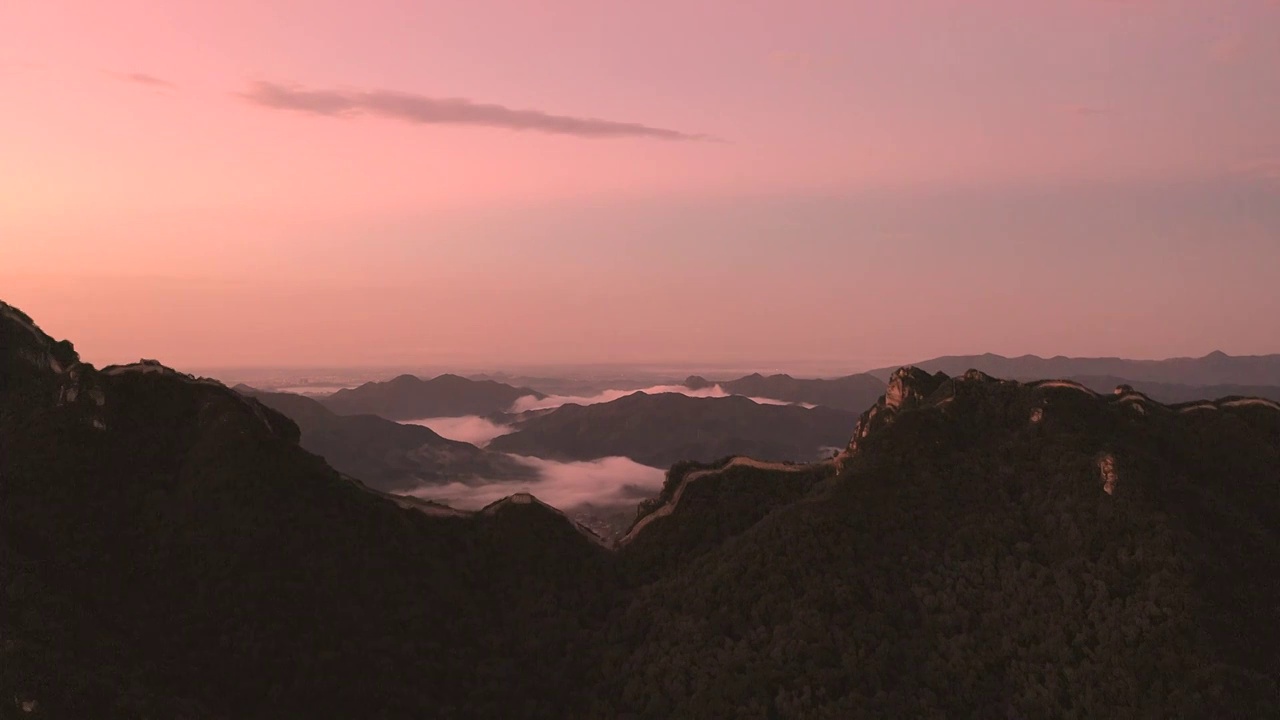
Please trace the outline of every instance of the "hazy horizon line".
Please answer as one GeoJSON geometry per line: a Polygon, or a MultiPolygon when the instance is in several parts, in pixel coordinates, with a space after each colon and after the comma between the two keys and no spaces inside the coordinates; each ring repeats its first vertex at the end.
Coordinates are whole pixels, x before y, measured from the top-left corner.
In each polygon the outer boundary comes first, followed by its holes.
{"type": "Polygon", "coordinates": [[[302,372],[372,372],[410,374],[420,373],[451,374],[493,374],[528,375],[538,372],[573,370],[619,370],[656,373],[693,373],[721,371],[793,374],[802,370],[850,375],[924,363],[947,358],[993,356],[1014,360],[1023,358],[1085,360],[1116,360],[1134,362],[1159,362],[1203,359],[1218,353],[1231,358],[1266,358],[1280,356],[1280,352],[1256,354],[1234,354],[1215,350],[1199,355],[1179,355],[1160,357],[1137,357],[1117,355],[1045,355],[1030,353],[1015,355],[988,352],[944,354],[907,361],[842,365],[839,361],[813,360],[711,362],[707,361],[663,361],[555,362],[496,365],[460,362],[446,363],[267,364],[188,366],[190,372],[231,373],[279,371],[302,372]]]}

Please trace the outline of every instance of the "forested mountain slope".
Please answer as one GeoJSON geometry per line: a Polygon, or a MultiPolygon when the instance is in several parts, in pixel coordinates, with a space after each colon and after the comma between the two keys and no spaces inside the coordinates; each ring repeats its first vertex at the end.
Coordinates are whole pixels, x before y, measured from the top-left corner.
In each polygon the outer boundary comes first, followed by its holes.
{"type": "Polygon", "coordinates": [[[796,403],[805,403],[856,412],[860,412],[872,403],[885,390],[885,381],[869,374],[857,374],[834,378],[796,378],[785,374],[763,375],[758,372],[732,380],[711,381],[699,376],[691,376],[684,381],[685,386],[695,390],[717,385],[732,394],[781,400],[796,403]]]}
{"type": "Polygon", "coordinates": [[[811,461],[819,459],[830,447],[844,445],[855,420],[856,414],[824,407],[810,409],[797,406],[758,404],[744,397],[696,398],[677,393],[650,394],[637,392],[611,402],[588,405],[567,405],[520,422],[518,431],[497,438],[487,447],[494,450],[566,460],[586,460],[610,456],[625,456],[643,464],[664,467],[683,460],[710,461],[729,455],[743,454],[771,460],[811,461]]]}
{"type": "MultiPolygon", "coordinates": [[[[701,717],[732,703],[743,717],[1262,717],[1275,713],[1280,659],[1276,598],[1280,596],[1280,409],[1272,402],[1239,399],[1169,408],[1135,393],[1100,396],[1069,383],[1002,383],[976,372],[956,379],[909,370],[896,373],[884,400],[864,414],[838,480],[818,483],[802,499],[771,508],[754,526],[681,565],[645,546],[660,539],[642,535],[622,552],[665,567],[665,576],[637,590],[610,626],[612,636],[597,680],[636,717],[701,717]]],[[[700,548],[706,540],[692,539],[703,513],[677,511],[645,530],[700,548]]],[[[722,487],[720,504],[737,503],[732,487],[722,487]]]]}
{"type": "Polygon", "coordinates": [[[504,503],[477,515],[435,517],[368,492],[297,446],[298,430],[285,416],[214,382],[199,380],[151,363],[97,370],[80,362],[69,343],[55,343],[12,307],[0,304],[0,683],[6,713],[31,702],[31,717],[466,717],[552,714],[573,701],[584,659],[560,652],[611,593],[600,581],[607,552],[560,514],[538,503],[504,503]]]}
{"type": "Polygon", "coordinates": [[[399,423],[374,415],[337,415],[315,399],[295,394],[264,392],[241,386],[235,389],[284,414],[296,423],[300,430],[300,446],[322,457],[337,470],[357,478],[371,487],[386,491],[404,491],[442,483],[534,478],[536,474],[533,469],[502,454],[489,452],[469,443],[446,439],[427,427],[399,423]]]}
{"type": "Polygon", "coordinates": [[[322,399],[323,404],[336,413],[344,415],[371,414],[393,420],[407,420],[434,417],[454,417],[470,415],[484,415],[507,411],[518,398],[528,396],[540,399],[546,396],[529,388],[517,387],[490,380],[474,380],[451,374],[445,374],[429,379],[422,379],[412,375],[402,375],[387,381],[369,382],[354,388],[340,390],[322,399]]]}
{"type": "Polygon", "coordinates": [[[858,418],[845,452],[829,464],[785,465],[733,458],[675,467],[624,543],[611,551],[558,512],[520,494],[471,514],[369,492],[299,447],[297,426],[249,397],[153,363],[95,370],[9,305],[0,306],[0,701],[29,717],[485,717],[680,718],[1037,717],[1274,717],[1280,710],[1280,539],[1280,405],[1242,397],[1169,406],[1127,389],[1103,395],[1071,382],[1007,383],[973,371],[956,378],[905,367],[892,375],[883,397],[858,418]]]}

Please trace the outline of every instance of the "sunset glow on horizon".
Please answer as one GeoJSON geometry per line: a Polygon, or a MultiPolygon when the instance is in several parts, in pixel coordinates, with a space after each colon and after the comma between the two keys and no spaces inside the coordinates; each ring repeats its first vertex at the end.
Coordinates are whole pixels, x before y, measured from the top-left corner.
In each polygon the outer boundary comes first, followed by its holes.
{"type": "Polygon", "coordinates": [[[941,355],[985,352],[1156,357],[1280,352],[1280,297],[1280,4],[1271,0],[1119,0],[856,2],[331,2],[113,3],[10,0],[0,16],[0,298],[21,308],[56,337],[73,337],[86,360],[100,364],[154,357],[176,367],[819,360],[863,368],[941,355]]]}

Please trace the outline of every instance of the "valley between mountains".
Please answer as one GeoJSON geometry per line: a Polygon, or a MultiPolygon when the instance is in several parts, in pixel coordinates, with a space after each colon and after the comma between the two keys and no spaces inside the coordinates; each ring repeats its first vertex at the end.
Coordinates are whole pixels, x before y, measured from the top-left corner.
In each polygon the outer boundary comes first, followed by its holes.
{"type": "MultiPolygon", "coordinates": [[[[633,393],[601,402],[520,409],[527,388],[484,385],[472,395],[466,382],[394,379],[398,389],[373,386],[348,403],[223,385],[148,361],[97,369],[15,307],[0,304],[0,699],[31,717],[717,717],[728,706],[743,718],[1002,717],[1270,717],[1280,710],[1280,404],[1263,393],[1164,401],[1159,393],[1203,379],[1160,371],[1105,389],[1081,377],[1006,379],[974,367],[951,373],[919,366],[894,369],[857,413],[792,379],[713,393],[695,378],[681,392],[633,393]],[[611,458],[658,469],[653,485],[612,491],[631,512],[613,538],[537,494],[549,467],[611,458]],[[401,421],[452,411],[514,428],[482,448],[401,421]],[[476,509],[454,508],[419,491],[469,482],[513,490],[476,509]]],[[[1266,369],[1238,374],[1239,383],[1270,387],[1266,369]]],[[[1206,388],[1223,379],[1220,357],[1209,357],[1206,388]]]]}

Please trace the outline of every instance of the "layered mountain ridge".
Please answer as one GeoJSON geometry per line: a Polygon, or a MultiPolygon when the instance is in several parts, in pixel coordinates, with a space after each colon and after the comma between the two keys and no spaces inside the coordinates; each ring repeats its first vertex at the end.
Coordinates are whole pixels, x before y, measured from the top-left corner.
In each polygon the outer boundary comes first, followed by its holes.
{"type": "Polygon", "coordinates": [[[786,374],[763,375],[758,372],[732,380],[712,381],[697,375],[687,377],[683,384],[694,391],[717,386],[734,395],[768,398],[788,402],[822,406],[847,411],[860,412],[872,403],[884,391],[885,381],[868,374],[858,374],[834,378],[795,378],[786,374]]]}
{"type": "Polygon", "coordinates": [[[522,422],[515,432],[495,438],[488,447],[493,450],[564,460],[586,460],[609,456],[623,456],[649,466],[665,467],[682,460],[710,461],[729,455],[746,454],[770,460],[813,461],[828,453],[825,449],[844,445],[854,420],[854,414],[825,407],[806,408],[789,405],[760,405],[745,397],[699,398],[676,393],[649,394],[638,391],[611,402],[588,405],[567,405],[522,422]]]}
{"type": "Polygon", "coordinates": [[[321,399],[322,403],[335,413],[342,415],[368,414],[380,416],[392,420],[408,420],[436,417],[454,417],[472,415],[487,415],[506,411],[521,397],[529,396],[540,400],[546,396],[530,388],[516,387],[491,380],[473,380],[448,373],[428,380],[405,374],[387,381],[365,383],[355,388],[341,390],[321,399]]]}
{"type": "Polygon", "coordinates": [[[338,415],[315,399],[288,393],[270,393],[240,385],[237,390],[290,417],[301,428],[300,443],[303,448],[325,458],[335,469],[360,479],[367,485],[383,491],[407,491],[434,484],[536,479],[535,470],[500,453],[489,452],[469,443],[446,439],[425,426],[398,423],[375,415],[338,415]]]}
{"type": "Polygon", "coordinates": [[[1072,381],[1009,382],[975,371],[956,376],[903,367],[892,372],[883,395],[843,433],[844,452],[832,462],[791,465],[740,458],[675,465],[658,497],[643,507],[631,534],[612,553],[565,516],[520,492],[472,514],[370,490],[301,449],[299,425],[252,398],[150,362],[97,371],[13,308],[0,304],[0,592],[0,699],[32,717],[277,717],[288,716],[665,718],[695,717],[821,718],[986,716],[1267,717],[1280,712],[1280,536],[1280,405],[1246,396],[1168,406],[1126,386],[1104,395],[1072,381]]]}
{"type": "MultiPolygon", "coordinates": [[[[1130,382],[1144,382],[1196,386],[1233,385],[1280,386],[1280,354],[1249,356],[1230,356],[1218,350],[1198,358],[1173,358],[1162,360],[1135,360],[1112,357],[1074,357],[1058,356],[1047,358],[1034,355],[1007,357],[992,353],[962,356],[945,356],[913,363],[919,368],[929,373],[941,371],[951,375],[962,374],[972,368],[998,377],[1022,380],[1098,376],[1123,378],[1130,382]]],[[[894,366],[868,371],[871,375],[886,380],[898,367],[894,366]]]]}

